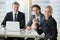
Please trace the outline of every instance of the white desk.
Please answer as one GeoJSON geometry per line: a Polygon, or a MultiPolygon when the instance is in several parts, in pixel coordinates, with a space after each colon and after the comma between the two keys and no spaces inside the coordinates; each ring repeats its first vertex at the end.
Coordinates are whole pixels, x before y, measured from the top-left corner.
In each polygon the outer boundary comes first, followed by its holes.
{"type": "Polygon", "coordinates": [[[6,38],[9,37],[24,37],[25,39],[28,38],[35,38],[35,40],[38,40],[40,38],[40,34],[39,36],[36,32],[36,34],[32,33],[21,32],[13,31],[8,31],[5,29],[4,28],[2,32],[0,32],[0,38],[1,36],[6,38]]]}

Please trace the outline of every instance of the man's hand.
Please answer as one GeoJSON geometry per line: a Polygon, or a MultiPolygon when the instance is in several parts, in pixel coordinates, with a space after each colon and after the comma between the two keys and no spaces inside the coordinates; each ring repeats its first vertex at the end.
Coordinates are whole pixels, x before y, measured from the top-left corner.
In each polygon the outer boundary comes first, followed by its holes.
{"type": "Polygon", "coordinates": [[[36,24],[37,22],[36,18],[35,18],[32,20],[33,24],[36,24]]]}
{"type": "Polygon", "coordinates": [[[30,28],[29,26],[25,29],[30,30],[31,30],[31,26],[30,28]]]}
{"type": "Polygon", "coordinates": [[[32,28],[36,30],[37,28],[37,21],[35,17],[32,21],[33,23],[32,24],[32,28]]]}

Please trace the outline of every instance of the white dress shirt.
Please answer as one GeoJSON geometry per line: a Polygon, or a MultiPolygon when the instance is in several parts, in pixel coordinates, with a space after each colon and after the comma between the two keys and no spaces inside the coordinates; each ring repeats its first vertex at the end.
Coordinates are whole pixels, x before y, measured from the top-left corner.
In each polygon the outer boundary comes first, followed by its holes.
{"type": "Polygon", "coordinates": [[[36,19],[38,24],[40,24],[40,14],[39,16],[35,16],[36,19]]]}
{"type": "MultiPolygon", "coordinates": [[[[15,14],[18,14],[18,12],[14,13],[16,12],[13,12],[13,22],[15,19],[15,14]]],[[[16,15],[16,17],[17,17],[17,16],[16,15]]]]}

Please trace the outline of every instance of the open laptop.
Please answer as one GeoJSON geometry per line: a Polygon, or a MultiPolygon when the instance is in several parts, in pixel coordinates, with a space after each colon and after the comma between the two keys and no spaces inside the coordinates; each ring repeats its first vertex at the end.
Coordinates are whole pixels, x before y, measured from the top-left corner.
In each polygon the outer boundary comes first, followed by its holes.
{"type": "Polygon", "coordinates": [[[15,21],[7,21],[6,23],[6,27],[8,31],[20,31],[20,27],[19,22],[15,21]]]}

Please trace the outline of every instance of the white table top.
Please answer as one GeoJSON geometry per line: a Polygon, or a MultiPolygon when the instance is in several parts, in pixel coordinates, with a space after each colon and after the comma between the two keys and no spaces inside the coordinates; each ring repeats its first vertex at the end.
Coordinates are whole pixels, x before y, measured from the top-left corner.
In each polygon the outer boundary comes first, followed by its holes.
{"type": "Polygon", "coordinates": [[[28,32],[24,31],[20,32],[21,31],[16,31],[6,30],[3,28],[1,29],[0,30],[0,36],[4,36],[11,37],[36,37],[40,35],[35,31],[28,32]]]}

